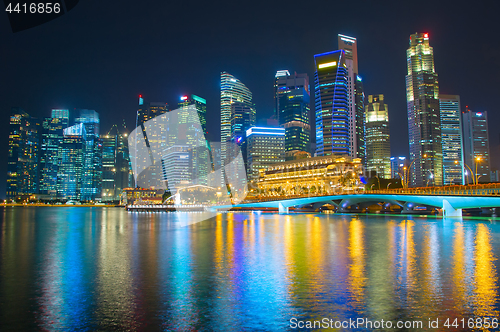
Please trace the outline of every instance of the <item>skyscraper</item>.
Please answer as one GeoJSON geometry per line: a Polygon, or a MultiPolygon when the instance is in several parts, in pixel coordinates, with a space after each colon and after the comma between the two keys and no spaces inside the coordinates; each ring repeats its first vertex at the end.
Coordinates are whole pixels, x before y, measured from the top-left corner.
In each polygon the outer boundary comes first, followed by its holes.
{"type": "Polygon", "coordinates": [[[142,95],[139,95],[139,107],[137,112],[136,125],[137,128],[147,121],[155,117],[168,112],[168,104],[164,102],[144,102],[142,95]]]}
{"type": "Polygon", "coordinates": [[[407,52],[407,64],[406,87],[409,134],[410,159],[413,163],[410,177],[412,185],[423,186],[429,178],[433,179],[434,185],[443,185],[443,161],[441,141],[438,77],[434,67],[433,49],[429,43],[429,35],[425,33],[415,33],[410,36],[409,45],[407,52]]]}
{"type": "Polygon", "coordinates": [[[360,76],[356,74],[356,80],[354,84],[354,88],[355,114],[355,134],[356,143],[355,147],[356,151],[356,157],[361,159],[362,164],[365,164],[366,154],[366,147],[365,108],[365,97],[364,93],[362,80],[360,76]]]}
{"type": "Polygon", "coordinates": [[[443,161],[443,185],[456,184],[463,184],[465,179],[463,176],[463,151],[462,128],[460,105],[460,97],[457,95],[440,95],[439,98],[440,103],[441,133],[443,161]]]}
{"type": "Polygon", "coordinates": [[[21,108],[12,108],[10,117],[9,140],[8,165],[7,172],[7,184],[6,193],[7,199],[15,199],[17,195],[30,194],[38,193],[39,141],[39,123],[36,118],[31,117],[21,108]]]}
{"type": "Polygon", "coordinates": [[[57,199],[57,185],[58,163],[58,155],[59,147],[62,143],[64,138],[63,134],[63,130],[69,126],[69,110],[54,109],[51,113],[51,117],[44,119],[42,126],[42,131],[40,149],[40,166],[39,194],[48,195],[53,199],[57,199]]]}
{"type": "MultiPolygon", "coordinates": [[[[152,146],[159,146],[163,142],[168,141],[169,137],[165,136],[167,132],[166,124],[159,122],[161,127],[154,130],[146,130],[145,125],[146,122],[159,116],[169,111],[168,104],[165,102],[145,102],[142,95],[139,95],[139,103],[136,118],[136,128],[140,127],[142,131],[142,135],[141,139],[144,139],[145,145],[149,148],[152,146]]],[[[152,180],[161,178],[161,165],[153,164],[149,167],[148,171],[138,175],[136,186],[139,186],[147,188],[158,188],[159,183],[152,180]]],[[[155,161],[151,154],[146,154],[150,160],[146,161],[146,160],[140,161],[145,164],[155,161]]],[[[139,140],[138,139],[134,141],[138,144],[139,140]]],[[[137,174],[137,169],[133,171],[137,174]]],[[[145,155],[141,154],[141,158],[145,155]]]]}
{"type": "Polygon", "coordinates": [[[80,199],[86,201],[93,201],[101,197],[102,169],[102,142],[99,131],[100,129],[100,125],[99,114],[93,110],[81,109],[76,111],[78,115],[75,119],[75,125],[82,124],[84,128],[82,139],[84,143],[83,152],[83,169],[81,189],[81,195],[80,199]]]}
{"type": "Polygon", "coordinates": [[[365,118],[366,122],[366,165],[368,171],[375,171],[378,177],[387,179],[391,178],[391,166],[390,143],[389,125],[388,106],[384,102],[384,95],[380,94],[381,95],[369,95],[366,107],[366,114],[365,118]]]}
{"type": "Polygon", "coordinates": [[[345,52],[342,50],[315,55],[315,63],[316,67],[315,78],[315,110],[316,132],[316,152],[318,156],[337,154],[350,154],[349,115],[348,73],[345,61],[345,52]]]}
{"type": "Polygon", "coordinates": [[[307,74],[296,74],[290,75],[288,70],[281,70],[276,73],[275,81],[276,118],[280,127],[285,128],[285,160],[291,160],[295,154],[300,151],[309,152],[310,148],[310,125],[309,127],[310,96],[309,79],[307,74]]]}
{"type": "Polygon", "coordinates": [[[225,142],[231,141],[231,105],[236,102],[238,102],[246,106],[253,108],[252,98],[252,94],[248,88],[243,83],[227,72],[221,72],[221,132],[222,154],[222,159],[226,158],[225,157],[226,146],[225,142]]]}
{"type": "MultiPolygon", "coordinates": [[[[466,107],[466,110],[463,114],[463,123],[464,159],[466,163],[476,175],[478,182],[490,182],[490,169],[489,142],[488,121],[487,112],[485,111],[481,112],[473,111],[466,107]]],[[[472,180],[469,176],[469,182],[472,183],[472,180]]]]}
{"type": "Polygon", "coordinates": [[[245,139],[246,135],[246,131],[251,127],[255,125],[256,121],[256,117],[255,108],[249,106],[239,102],[234,102],[236,103],[231,104],[231,141],[237,144],[242,143],[245,139]]]}
{"type": "Polygon", "coordinates": [[[349,124],[349,142],[350,156],[353,158],[360,158],[364,161],[365,155],[365,147],[364,138],[365,134],[364,129],[364,98],[362,81],[359,75],[357,49],[357,42],[356,38],[340,34],[338,36],[338,49],[345,51],[345,59],[344,59],[347,69],[347,84],[348,102],[349,124]]]}
{"type": "Polygon", "coordinates": [[[181,97],[181,102],[177,105],[180,107],[185,107],[190,105],[194,105],[196,107],[198,114],[200,123],[202,127],[203,131],[204,134],[207,135],[206,119],[206,100],[196,95],[191,95],[190,97],[186,95],[181,97]]]}
{"type": "Polygon", "coordinates": [[[124,122],[120,129],[117,125],[113,125],[111,129],[106,135],[102,136],[102,143],[103,147],[102,156],[102,171],[103,175],[102,184],[102,201],[119,201],[123,190],[134,186],[128,147],[128,131],[124,122]]]}
{"type": "Polygon", "coordinates": [[[285,161],[285,150],[284,146],[285,138],[285,129],[278,127],[253,127],[248,129],[246,134],[247,140],[247,152],[248,174],[249,180],[254,181],[258,180],[260,170],[265,170],[270,165],[285,161]]]}
{"type": "Polygon", "coordinates": [[[63,130],[63,140],[58,149],[58,163],[57,186],[57,197],[63,200],[81,200],[82,198],[83,173],[85,168],[85,160],[86,141],[85,143],[86,130],[83,123],[78,123],[63,130]]]}
{"type": "MultiPolygon", "coordinates": [[[[226,72],[222,72],[221,75],[221,169],[223,170],[226,163],[226,159],[230,156],[227,155],[227,142],[231,142],[231,105],[237,102],[243,105],[254,109],[254,106],[252,102],[252,94],[246,86],[232,75],[226,72]]],[[[222,181],[224,178],[224,174],[222,174],[222,181]]]]}
{"type": "MultiPolygon", "coordinates": [[[[209,143],[206,138],[206,101],[200,97],[192,95],[191,100],[186,96],[182,96],[179,105],[180,108],[169,113],[170,121],[176,125],[168,127],[170,134],[168,147],[177,146],[188,146],[188,150],[190,158],[190,168],[189,173],[191,177],[191,183],[196,184],[207,185],[207,176],[211,169],[210,160],[210,152],[209,143]],[[177,133],[174,138],[173,132],[177,133]]],[[[169,188],[172,186],[169,183],[169,188]]]]}

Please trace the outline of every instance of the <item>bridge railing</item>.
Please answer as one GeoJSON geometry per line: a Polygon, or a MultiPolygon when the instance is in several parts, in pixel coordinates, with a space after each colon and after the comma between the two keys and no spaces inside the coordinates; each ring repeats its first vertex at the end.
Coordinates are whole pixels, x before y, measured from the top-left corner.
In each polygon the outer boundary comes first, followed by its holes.
{"type": "Polygon", "coordinates": [[[390,189],[370,190],[361,189],[345,190],[347,191],[341,190],[333,192],[312,193],[291,195],[265,195],[247,196],[246,201],[268,201],[288,199],[310,197],[333,196],[337,195],[360,194],[383,194],[392,195],[396,194],[401,195],[410,195],[457,196],[500,196],[500,183],[495,183],[491,184],[468,185],[466,186],[457,185],[438,187],[426,187],[390,189]]]}

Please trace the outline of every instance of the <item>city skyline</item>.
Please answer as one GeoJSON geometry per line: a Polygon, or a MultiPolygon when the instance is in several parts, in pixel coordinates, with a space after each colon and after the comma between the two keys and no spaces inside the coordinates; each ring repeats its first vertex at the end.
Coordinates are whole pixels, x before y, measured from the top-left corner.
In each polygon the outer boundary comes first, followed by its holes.
{"type": "MultiPolygon", "coordinates": [[[[59,70],[55,66],[67,52],[50,52],[52,59],[39,47],[49,50],[58,44],[38,36],[44,31],[56,29],[59,33],[66,28],[77,36],[82,32],[73,30],[69,19],[81,20],[89,15],[90,8],[78,6],[67,15],[46,25],[17,34],[6,34],[6,47],[19,52],[29,45],[41,51],[29,64],[26,57],[12,58],[10,52],[6,60],[12,65],[5,68],[6,93],[0,105],[3,113],[9,113],[12,106],[23,107],[30,115],[42,118],[51,108],[70,109],[77,107],[94,109],[101,114],[103,128],[110,128],[117,113],[123,115],[129,127],[134,126],[137,94],[142,94],[149,100],[168,100],[170,104],[176,102],[181,95],[194,93],[207,99],[207,114],[213,115],[208,124],[209,135],[218,136],[215,125],[219,123],[219,91],[218,76],[220,72],[226,70],[244,82],[253,93],[259,118],[267,118],[273,114],[273,92],[270,88],[275,71],[286,68],[312,76],[314,70],[311,55],[336,49],[338,34],[353,36],[359,41],[358,50],[360,66],[362,72],[365,94],[383,93],[391,106],[389,111],[391,122],[398,124],[406,119],[403,84],[406,64],[404,57],[408,36],[416,31],[428,31],[436,51],[435,60],[440,77],[440,93],[461,95],[461,103],[479,111],[489,111],[490,124],[498,120],[492,96],[496,85],[487,82],[496,76],[499,67],[491,62],[497,48],[490,43],[489,34],[482,31],[488,27],[488,21],[482,15],[478,25],[468,28],[447,24],[451,18],[441,15],[447,8],[439,4],[431,14],[422,7],[417,9],[404,21],[398,20],[396,13],[403,13],[403,7],[362,5],[357,18],[352,22],[342,18],[327,25],[317,17],[313,20],[303,13],[307,23],[315,22],[322,32],[311,41],[312,28],[306,28],[293,36],[272,31],[272,44],[267,38],[256,40],[253,36],[269,28],[271,20],[258,14],[262,24],[255,32],[243,34],[249,37],[248,42],[221,46],[219,38],[211,39],[202,35],[195,47],[200,50],[215,49],[202,59],[193,60],[193,46],[172,50],[167,58],[154,55],[131,58],[137,43],[127,44],[136,35],[141,43],[152,43],[144,27],[129,35],[117,34],[117,46],[124,46],[120,56],[124,58],[103,71],[103,65],[112,61],[113,51],[103,43],[106,38],[96,36],[93,40],[69,41],[74,50],[85,50],[84,54],[69,58],[59,70]],[[463,38],[473,38],[479,46],[481,61],[492,64],[488,73],[481,74],[461,66],[460,50],[463,38]],[[380,13],[387,11],[387,23],[382,23],[371,14],[374,10],[380,13]],[[29,89],[21,88],[19,77],[30,77],[29,89]],[[302,43],[300,48],[283,47],[296,43],[302,43]],[[395,23],[399,31],[391,31],[395,23]],[[25,69],[34,74],[23,75],[25,69]],[[250,71],[245,63],[252,64],[250,71]],[[104,78],[99,78],[100,73],[106,74],[104,78]],[[40,68],[33,70],[34,64],[40,68]]],[[[408,155],[408,144],[403,140],[392,141],[391,150],[392,155],[408,155]]],[[[180,30],[178,37],[168,32],[169,39],[165,43],[176,42],[187,45],[186,38],[193,32],[180,30]]],[[[405,125],[391,125],[391,132],[399,136],[407,136],[405,125]]],[[[490,134],[492,151],[498,146],[498,129],[492,128],[490,134]]],[[[466,14],[473,20],[484,13],[473,8],[466,14]]],[[[197,8],[192,19],[202,16],[202,7],[197,8]]],[[[93,31],[105,31],[107,24],[101,23],[93,31]]],[[[498,167],[496,156],[492,154],[492,166],[498,167]]],[[[231,34],[242,34],[241,29],[236,27],[231,34]]],[[[223,25],[216,23],[212,31],[216,32],[223,25]]],[[[128,8],[122,8],[124,15],[132,15],[128,8]]],[[[466,15],[461,9],[454,19],[466,15]]],[[[176,20],[186,17],[180,10],[176,20]]]]}

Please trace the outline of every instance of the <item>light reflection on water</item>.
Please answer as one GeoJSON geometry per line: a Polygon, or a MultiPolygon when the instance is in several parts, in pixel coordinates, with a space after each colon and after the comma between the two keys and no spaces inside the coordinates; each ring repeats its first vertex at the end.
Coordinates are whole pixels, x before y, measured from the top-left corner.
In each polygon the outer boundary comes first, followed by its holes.
{"type": "Polygon", "coordinates": [[[339,320],[362,317],[374,320],[401,320],[439,318],[497,317],[499,313],[498,262],[500,251],[500,225],[487,222],[382,216],[297,214],[223,213],[210,220],[180,228],[176,224],[190,217],[190,213],[162,214],[129,213],[119,208],[59,208],[5,208],[0,213],[0,330],[235,330],[287,330],[291,317],[319,320],[325,317],[339,320]]]}

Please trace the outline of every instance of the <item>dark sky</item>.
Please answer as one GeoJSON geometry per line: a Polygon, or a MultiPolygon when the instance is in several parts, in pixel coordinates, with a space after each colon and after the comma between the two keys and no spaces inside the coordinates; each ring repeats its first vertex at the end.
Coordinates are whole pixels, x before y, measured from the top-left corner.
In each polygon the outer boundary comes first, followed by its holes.
{"type": "MultiPolygon", "coordinates": [[[[220,117],[219,76],[221,71],[228,71],[247,85],[253,93],[259,119],[269,117],[273,111],[273,81],[275,72],[280,69],[308,73],[313,86],[314,54],[336,50],[338,32],[358,38],[359,71],[363,79],[366,94],[384,94],[390,111],[392,155],[408,155],[408,145],[405,90],[406,58],[409,35],[416,32],[428,32],[434,49],[436,70],[439,76],[440,92],[444,94],[460,94],[463,107],[489,112],[490,147],[496,169],[499,164],[499,135],[500,47],[497,16],[500,8],[498,1],[418,1],[341,1],[301,2],[268,0],[263,2],[232,1],[228,2],[80,0],[79,4],[65,15],[45,24],[22,32],[12,33],[5,13],[0,15],[0,118],[0,153],[6,156],[9,114],[12,106],[22,107],[33,116],[48,117],[52,108],[93,108],[101,115],[101,133],[106,132],[112,125],[125,119],[129,127],[133,129],[138,93],[150,101],[165,101],[175,108],[181,94],[193,93],[207,99],[209,132],[216,138],[219,133],[220,117]]],[[[6,157],[0,167],[0,193],[5,194],[6,157]]]]}

